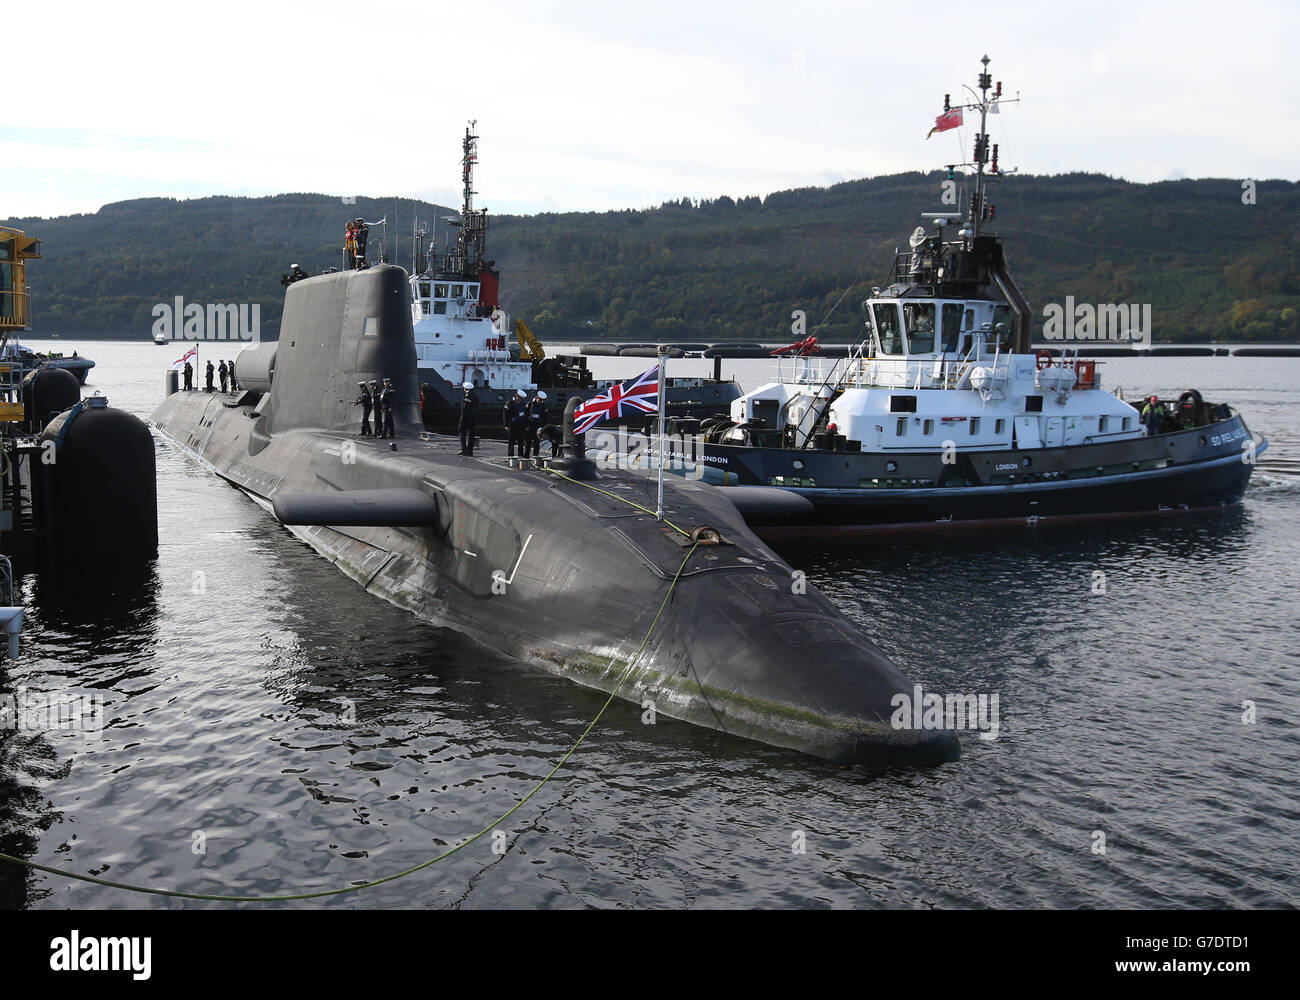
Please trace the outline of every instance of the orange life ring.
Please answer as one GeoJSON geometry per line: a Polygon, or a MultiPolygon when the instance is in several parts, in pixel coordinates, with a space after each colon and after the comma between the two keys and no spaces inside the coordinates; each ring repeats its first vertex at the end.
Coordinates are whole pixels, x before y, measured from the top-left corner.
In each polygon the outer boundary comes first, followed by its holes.
{"type": "Polygon", "coordinates": [[[1036,368],[1040,371],[1052,366],[1053,361],[1052,355],[1049,350],[1043,349],[1036,352],[1036,368]]]}

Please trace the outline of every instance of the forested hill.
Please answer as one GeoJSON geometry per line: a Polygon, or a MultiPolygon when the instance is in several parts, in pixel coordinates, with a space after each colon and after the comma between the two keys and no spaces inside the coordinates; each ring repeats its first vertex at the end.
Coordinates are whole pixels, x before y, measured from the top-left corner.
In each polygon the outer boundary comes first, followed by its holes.
{"type": "MultiPolygon", "coordinates": [[[[765,198],[670,202],[649,210],[491,217],[487,251],[501,269],[504,305],[544,339],[663,340],[786,339],[793,310],[802,309],[822,339],[849,339],[861,330],[861,302],[873,285],[884,284],[896,247],[904,247],[923,210],[939,210],[942,175],[912,173],[774,193],[765,198]]],[[[1043,307],[1072,295],[1078,303],[1150,303],[1157,340],[1298,340],[1300,300],[1300,185],[1281,181],[1259,182],[1253,205],[1243,204],[1240,180],[1187,180],[1138,185],[1098,175],[1073,174],[1051,177],[1014,176],[991,189],[1011,268],[1041,320],[1043,307]]],[[[37,335],[148,337],[155,303],[261,303],[263,337],[276,335],[283,293],[278,277],[294,262],[314,274],[340,262],[343,224],[350,217],[387,218],[392,261],[410,267],[412,218],[441,221],[448,209],[408,200],[358,198],[354,205],[313,193],[260,198],[144,199],[106,205],[96,214],[5,222],[43,239],[43,257],[28,268],[37,335]]]]}

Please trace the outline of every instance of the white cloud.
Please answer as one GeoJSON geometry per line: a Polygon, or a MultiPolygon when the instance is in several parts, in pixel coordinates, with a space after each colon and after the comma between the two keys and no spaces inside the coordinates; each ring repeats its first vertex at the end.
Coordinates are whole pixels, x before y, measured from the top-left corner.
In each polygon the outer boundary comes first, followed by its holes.
{"type": "Polygon", "coordinates": [[[458,143],[467,118],[481,122],[480,201],[497,210],[606,209],[659,203],[667,198],[757,194],[839,178],[930,168],[969,155],[972,130],[923,139],[946,91],[959,101],[987,50],[993,76],[1025,99],[992,122],[1004,164],[1037,173],[1084,169],[1155,181],[1180,168],[1189,176],[1297,177],[1288,51],[1300,28],[1300,15],[1288,4],[1181,5],[1106,2],[1057,10],[1034,5],[984,4],[972,22],[964,10],[827,2],[814,5],[661,2],[651,6],[498,1],[470,8],[444,3],[228,3],[201,8],[157,3],[22,5],[8,13],[7,41],[34,73],[21,98],[0,107],[0,216],[85,212],[122,197],[313,191],[459,200],[458,143]]]}

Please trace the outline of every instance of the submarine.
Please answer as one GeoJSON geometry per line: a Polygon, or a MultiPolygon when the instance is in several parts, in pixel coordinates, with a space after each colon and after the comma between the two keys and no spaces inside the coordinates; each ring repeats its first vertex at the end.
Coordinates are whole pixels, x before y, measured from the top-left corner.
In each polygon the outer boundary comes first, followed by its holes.
{"type": "Polygon", "coordinates": [[[651,700],[655,714],[853,766],[929,765],[957,759],[961,746],[953,729],[894,728],[896,696],[912,694],[913,685],[877,646],[752,532],[742,513],[746,494],[684,481],[665,485],[662,520],[646,505],[645,479],[569,459],[552,460],[549,468],[508,461],[503,443],[484,441],[471,456],[461,455],[458,439],[425,433],[420,414],[416,353],[405,269],[386,264],[307,277],[287,285],[279,340],[246,348],[235,362],[239,389],[228,393],[177,390],[174,371],[150,423],[178,449],[241,490],[366,591],[513,657],[643,707],[651,700]],[[361,438],[353,398],[358,380],[388,379],[397,392],[394,439],[361,438]]]}

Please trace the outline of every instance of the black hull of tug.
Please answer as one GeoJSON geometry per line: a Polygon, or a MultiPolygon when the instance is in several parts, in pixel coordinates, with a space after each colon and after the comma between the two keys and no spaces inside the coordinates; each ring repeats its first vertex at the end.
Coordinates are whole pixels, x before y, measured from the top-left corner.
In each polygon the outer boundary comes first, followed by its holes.
{"type": "Polygon", "coordinates": [[[640,483],[604,474],[601,493],[546,472],[508,468],[500,444],[488,443],[473,457],[460,456],[453,439],[421,440],[414,347],[403,269],[386,266],[303,279],[288,286],[273,375],[258,378],[256,352],[236,359],[241,384],[263,386],[238,395],[176,392],[164,399],[152,421],[175,445],[276,513],[290,530],[372,594],[582,685],[618,695],[641,711],[647,697],[663,716],[846,763],[933,763],[958,757],[959,743],[953,731],[895,729],[894,699],[914,685],[813,587],[792,591],[793,570],[754,536],[722,493],[697,483],[670,484],[664,501],[669,520],[686,529],[712,526],[726,542],[701,548],[617,496],[641,499],[640,483]],[[389,377],[397,391],[395,441],[357,440],[356,381],[389,377]]]}
{"type": "Polygon", "coordinates": [[[1254,438],[1236,414],[1214,424],[1130,441],[1044,449],[958,453],[958,462],[945,465],[934,452],[881,454],[700,445],[706,481],[736,485],[776,486],[808,499],[812,512],[760,528],[763,537],[835,529],[873,530],[1009,523],[1033,523],[1046,518],[1082,518],[1208,508],[1238,503],[1245,492],[1257,457],[1268,443],[1254,438]]]}
{"type": "MultiPolygon", "coordinates": [[[[725,381],[700,385],[679,385],[670,378],[665,390],[667,417],[691,417],[703,419],[713,416],[725,416],[730,412],[731,402],[741,394],[736,383],[725,381]]],[[[422,419],[426,430],[439,433],[454,433],[457,429],[463,389],[453,386],[434,369],[419,369],[418,378],[424,396],[422,419]]],[[[505,438],[507,431],[501,424],[502,409],[514,391],[487,386],[474,390],[479,402],[478,434],[491,438],[505,438]]],[[[547,393],[548,423],[558,425],[569,398],[588,399],[603,391],[594,387],[558,386],[539,383],[539,388],[547,393]]],[[[617,422],[630,427],[644,427],[656,417],[637,417],[617,422]]]]}

